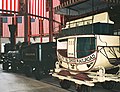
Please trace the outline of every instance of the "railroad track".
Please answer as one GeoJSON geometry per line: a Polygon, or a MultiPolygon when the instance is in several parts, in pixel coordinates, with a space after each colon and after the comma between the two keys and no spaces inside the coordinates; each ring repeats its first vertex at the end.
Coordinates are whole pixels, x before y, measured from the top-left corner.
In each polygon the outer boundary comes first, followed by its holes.
{"type": "MultiPolygon", "coordinates": [[[[46,78],[39,81],[41,81],[48,84],[61,88],[61,86],[59,84],[59,80],[55,78],[51,77],[48,77],[50,78],[46,78]]],[[[69,90],[68,88],[68,91],[72,92],[76,92],[74,85],[73,87],[74,83],[69,90]]]]}
{"type": "MultiPolygon", "coordinates": [[[[100,84],[96,85],[95,87],[91,87],[91,92],[96,92],[97,89],[97,92],[120,92],[120,84],[117,83],[117,87],[114,88],[116,89],[109,90],[102,88],[100,84]]],[[[48,84],[61,88],[61,86],[59,84],[59,80],[55,78],[51,77],[43,79],[41,81],[48,84]]],[[[73,83],[70,89],[68,89],[68,91],[73,92],[77,92],[75,88],[75,85],[73,83]]]]}

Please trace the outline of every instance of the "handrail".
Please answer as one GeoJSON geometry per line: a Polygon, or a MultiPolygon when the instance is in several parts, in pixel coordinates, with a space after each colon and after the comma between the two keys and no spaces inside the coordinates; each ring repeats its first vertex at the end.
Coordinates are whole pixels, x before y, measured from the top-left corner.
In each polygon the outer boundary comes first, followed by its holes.
{"type": "Polygon", "coordinates": [[[67,25],[67,22],[65,26],[68,26],[68,28],[72,28],[72,26],[70,25],[76,25],[73,27],[77,27],[80,25],[78,23],[82,24],[80,26],[82,26],[86,25],[90,24],[90,22],[89,24],[90,20],[92,25],[92,19],[87,19],[85,20],[73,22],[71,23],[69,21],[67,25]],[[88,23],[86,24],[84,23],[86,22],[88,21],[88,23]]]}

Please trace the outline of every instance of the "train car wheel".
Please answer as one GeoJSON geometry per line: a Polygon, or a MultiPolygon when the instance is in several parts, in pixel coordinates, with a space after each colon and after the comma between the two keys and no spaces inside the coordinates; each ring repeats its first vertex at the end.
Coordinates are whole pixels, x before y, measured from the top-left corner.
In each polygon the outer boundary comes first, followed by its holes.
{"type": "Polygon", "coordinates": [[[39,80],[41,80],[43,77],[43,73],[41,69],[37,69],[36,71],[35,69],[35,74],[34,74],[36,79],[39,80]]]}
{"type": "Polygon", "coordinates": [[[11,65],[12,72],[16,72],[17,71],[17,67],[13,62],[11,65]]]}
{"type": "Polygon", "coordinates": [[[60,80],[60,86],[65,89],[69,89],[71,85],[70,82],[71,81],[65,80],[60,80]]]}
{"type": "Polygon", "coordinates": [[[31,77],[32,75],[32,67],[28,66],[24,66],[24,70],[25,74],[27,77],[31,77]]]}
{"type": "Polygon", "coordinates": [[[112,81],[108,81],[101,83],[101,84],[104,89],[109,89],[109,90],[114,88],[116,86],[116,82],[112,81]]]}
{"type": "Polygon", "coordinates": [[[8,71],[9,69],[9,63],[5,62],[2,64],[3,70],[4,70],[8,71]]]}
{"type": "Polygon", "coordinates": [[[76,89],[77,92],[91,92],[91,90],[89,86],[83,85],[78,85],[76,89]]]}

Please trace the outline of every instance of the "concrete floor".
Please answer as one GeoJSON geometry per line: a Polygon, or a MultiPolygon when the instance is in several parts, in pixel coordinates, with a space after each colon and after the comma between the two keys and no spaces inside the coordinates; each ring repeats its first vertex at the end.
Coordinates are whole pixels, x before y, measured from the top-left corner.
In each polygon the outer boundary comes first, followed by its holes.
{"type": "Polygon", "coordinates": [[[35,80],[30,78],[28,78],[24,76],[12,73],[3,72],[1,68],[0,69],[0,92],[69,92],[66,90],[62,89],[58,87],[53,86],[46,83],[44,83],[40,81],[35,80]]]}
{"type": "MultiPolygon", "coordinates": [[[[74,87],[74,86],[70,88],[70,90],[68,91],[61,88],[60,87],[58,80],[56,80],[52,77],[50,78],[46,78],[40,81],[38,81],[34,79],[26,77],[22,75],[9,72],[6,72],[1,69],[1,65],[0,68],[0,92],[76,92],[75,88],[74,87]]],[[[117,83],[116,87],[112,90],[108,90],[104,89],[99,85],[95,85],[97,86],[91,88],[91,92],[120,92],[120,83],[117,83]]]]}

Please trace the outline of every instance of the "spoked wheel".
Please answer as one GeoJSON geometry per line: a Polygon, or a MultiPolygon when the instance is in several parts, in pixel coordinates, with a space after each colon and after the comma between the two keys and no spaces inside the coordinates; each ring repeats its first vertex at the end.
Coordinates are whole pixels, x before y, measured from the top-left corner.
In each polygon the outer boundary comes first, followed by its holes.
{"type": "Polygon", "coordinates": [[[114,88],[116,86],[116,82],[112,81],[108,81],[104,82],[101,84],[104,89],[109,89],[109,90],[114,88]]]}
{"type": "Polygon", "coordinates": [[[83,85],[78,85],[76,89],[77,92],[91,92],[91,90],[89,86],[83,85]]]}
{"type": "Polygon", "coordinates": [[[66,80],[60,80],[60,86],[65,89],[69,89],[71,85],[70,81],[66,80]]]}

